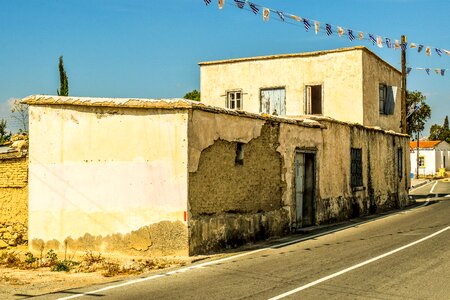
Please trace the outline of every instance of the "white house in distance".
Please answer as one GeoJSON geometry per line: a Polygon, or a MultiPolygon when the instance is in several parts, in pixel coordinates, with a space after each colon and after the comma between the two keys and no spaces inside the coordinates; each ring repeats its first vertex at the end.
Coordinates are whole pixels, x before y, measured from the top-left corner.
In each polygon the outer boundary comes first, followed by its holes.
{"type": "Polygon", "coordinates": [[[400,132],[401,108],[400,98],[401,72],[389,64],[365,47],[355,47],[313,52],[264,56],[204,62],[200,62],[200,85],[202,102],[210,105],[256,113],[264,113],[295,118],[306,115],[316,115],[330,117],[337,120],[400,132]]]}
{"type": "MultiPolygon", "coordinates": [[[[434,175],[441,169],[450,170],[450,144],[444,141],[419,141],[419,175],[434,175]]],[[[414,142],[410,142],[411,160],[411,170],[415,175],[417,172],[417,141],[412,141],[414,142]]]]}

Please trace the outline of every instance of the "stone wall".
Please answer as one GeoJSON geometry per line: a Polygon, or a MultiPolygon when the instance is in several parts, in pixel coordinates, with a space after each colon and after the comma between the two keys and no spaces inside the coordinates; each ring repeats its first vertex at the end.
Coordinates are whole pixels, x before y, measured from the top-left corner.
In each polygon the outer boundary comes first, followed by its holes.
{"type": "Polygon", "coordinates": [[[16,152],[12,153],[0,155],[0,249],[27,244],[28,226],[28,161],[27,157],[16,152]]]}

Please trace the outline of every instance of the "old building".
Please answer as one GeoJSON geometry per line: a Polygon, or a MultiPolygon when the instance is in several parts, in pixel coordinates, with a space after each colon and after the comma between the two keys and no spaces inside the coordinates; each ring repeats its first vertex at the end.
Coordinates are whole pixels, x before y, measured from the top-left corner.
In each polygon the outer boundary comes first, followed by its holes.
{"type": "Polygon", "coordinates": [[[317,52],[242,58],[200,63],[201,89],[202,102],[212,105],[256,113],[264,113],[282,116],[321,115],[348,122],[357,123],[367,126],[377,126],[387,130],[400,131],[401,109],[400,100],[401,73],[365,47],[348,48],[317,52]]]}
{"type": "Polygon", "coordinates": [[[46,244],[74,251],[88,249],[105,252],[116,251],[139,255],[190,254],[203,253],[285,234],[296,229],[316,224],[325,224],[408,205],[409,137],[392,131],[339,121],[320,116],[292,119],[220,108],[180,99],[165,100],[88,98],[45,96],[32,96],[24,99],[30,106],[29,189],[29,237],[32,246],[46,244]]]}
{"type": "MultiPolygon", "coordinates": [[[[419,141],[419,176],[435,175],[441,170],[450,171],[450,144],[444,141],[419,141]]],[[[417,141],[412,141],[414,142],[410,142],[411,156],[411,172],[417,175],[417,141]]]]}

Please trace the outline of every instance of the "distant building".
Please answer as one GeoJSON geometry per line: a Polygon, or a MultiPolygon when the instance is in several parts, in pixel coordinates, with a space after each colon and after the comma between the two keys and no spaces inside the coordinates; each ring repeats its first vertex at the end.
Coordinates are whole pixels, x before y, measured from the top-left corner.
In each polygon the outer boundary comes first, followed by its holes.
{"type": "Polygon", "coordinates": [[[281,116],[294,117],[302,115],[317,115],[330,117],[341,121],[357,123],[367,126],[376,126],[386,130],[400,131],[401,109],[400,101],[401,72],[364,47],[352,47],[325,51],[232,59],[199,63],[200,67],[201,102],[211,105],[256,113],[264,113],[281,116]]]}
{"type": "MultiPolygon", "coordinates": [[[[419,175],[434,175],[441,169],[450,170],[450,144],[444,141],[419,141],[419,175]]],[[[411,170],[415,175],[417,172],[417,141],[412,141],[414,142],[410,142],[411,158],[411,170]]]]}

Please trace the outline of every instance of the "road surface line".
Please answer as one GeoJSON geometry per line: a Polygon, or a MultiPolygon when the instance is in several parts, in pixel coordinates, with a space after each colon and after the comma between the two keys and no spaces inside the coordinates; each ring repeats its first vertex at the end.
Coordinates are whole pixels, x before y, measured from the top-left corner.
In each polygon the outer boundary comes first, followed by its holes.
{"type": "Polygon", "coordinates": [[[151,280],[169,275],[186,272],[186,271],[205,267],[206,266],[215,265],[225,261],[232,260],[241,257],[246,256],[270,249],[274,249],[286,246],[330,234],[340,231],[348,229],[354,227],[364,225],[367,223],[390,217],[405,213],[414,210],[418,209],[428,204],[428,200],[427,202],[420,206],[408,210],[403,212],[399,212],[376,218],[334,229],[320,233],[290,241],[277,244],[232,256],[199,264],[192,266],[179,269],[175,270],[162,274],[155,275],[147,277],[134,280],[127,281],[121,284],[113,285],[107,287],[92,291],[88,292],[81,292],[78,294],[66,297],[58,298],[58,300],[65,300],[83,297],[89,295],[107,290],[113,289],[128,285],[142,282],[151,280]]]}
{"type": "Polygon", "coordinates": [[[433,186],[430,191],[430,194],[434,194],[434,192],[433,192],[435,187],[439,181],[436,180],[433,186]]]}
{"type": "Polygon", "coordinates": [[[411,192],[416,190],[419,189],[423,188],[429,185],[435,183],[432,181],[430,182],[429,182],[425,184],[409,190],[409,193],[411,193],[411,192]]]}
{"type": "Polygon", "coordinates": [[[450,226],[442,229],[434,233],[416,241],[393,250],[378,256],[355,265],[340,271],[317,280],[282,294],[269,299],[270,300],[276,300],[281,299],[316,285],[346,273],[381,259],[413,246],[436,236],[450,229],[450,226]]]}

